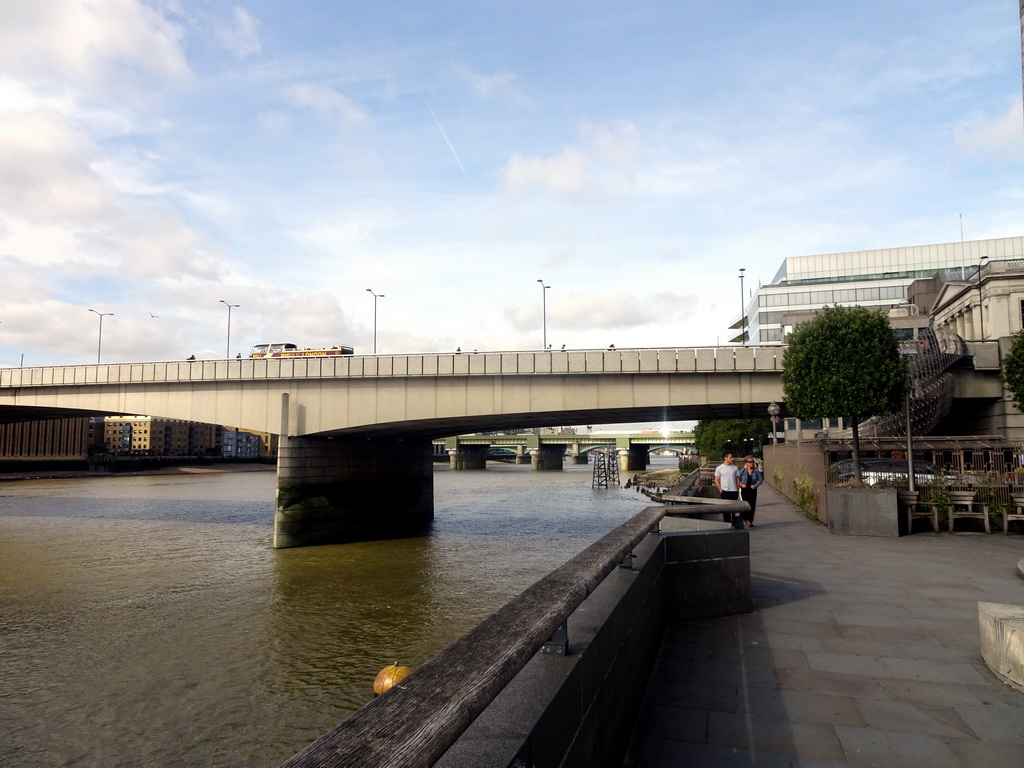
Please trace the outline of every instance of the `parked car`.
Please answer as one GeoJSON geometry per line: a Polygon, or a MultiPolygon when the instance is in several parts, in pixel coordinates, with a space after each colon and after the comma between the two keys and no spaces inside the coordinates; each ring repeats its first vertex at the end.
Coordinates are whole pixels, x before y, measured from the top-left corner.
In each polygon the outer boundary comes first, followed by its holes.
{"type": "MultiPolygon", "coordinates": [[[[870,486],[907,485],[908,465],[905,459],[882,458],[861,458],[861,474],[863,483],[870,486]]],[[[943,477],[942,473],[930,462],[922,460],[914,460],[914,474],[915,484],[920,486],[940,481],[943,477]]],[[[852,458],[833,463],[830,468],[830,477],[836,482],[847,482],[854,479],[854,466],[852,458]]]]}

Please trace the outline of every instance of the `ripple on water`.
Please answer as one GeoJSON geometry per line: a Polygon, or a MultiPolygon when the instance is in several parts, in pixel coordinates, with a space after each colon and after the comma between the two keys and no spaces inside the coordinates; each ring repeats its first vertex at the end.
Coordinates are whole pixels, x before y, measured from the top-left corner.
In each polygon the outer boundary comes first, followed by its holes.
{"type": "Polygon", "coordinates": [[[501,464],[482,472],[435,472],[435,523],[428,537],[287,550],[271,549],[274,473],[141,477],[7,483],[0,486],[0,725],[0,765],[52,765],[113,767],[134,765],[275,766],[372,698],[372,679],[381,668],[397,660],[414,667],[450,643],[511,598],[646,505],[645,499],[627,490],[592,491],[589,466],[547,474],[501,464]]]}

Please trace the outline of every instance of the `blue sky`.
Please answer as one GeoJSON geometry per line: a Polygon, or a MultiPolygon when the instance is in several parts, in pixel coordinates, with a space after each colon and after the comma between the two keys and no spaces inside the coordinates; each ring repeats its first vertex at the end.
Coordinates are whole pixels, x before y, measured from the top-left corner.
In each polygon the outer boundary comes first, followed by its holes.
{"type": "Polygon", "coordinates": [[[377,346],[381,353],[540,348],[546,282],[547,340],[556,348],[704,345],[724,341],[741,303],[738,269],[746,269],[746,288],[770,281],[785,256],[959,240],[961,216],[967,240],[1024,233],[1024,127],[1018,6],[1013,0],[863,0],[859,3],[717,1],[555,2],[199,2],[191,0],[38,0],[0,5],[0,307],[0,366],[95,362],[101,311],[104,362],[224,356],[231,302],[231,354],[266,340],[373,348],[373,289],[377,294],[377,346]]]}

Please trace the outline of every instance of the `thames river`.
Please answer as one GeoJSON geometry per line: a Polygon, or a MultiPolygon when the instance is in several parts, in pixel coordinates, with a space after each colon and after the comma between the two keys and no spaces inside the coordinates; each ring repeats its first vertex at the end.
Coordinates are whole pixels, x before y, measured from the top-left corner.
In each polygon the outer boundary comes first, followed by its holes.
{"type": "MultiPolygon", "coordinates": [[[[435,470],[435,519],[430,535],[412,539],[280,550],[271,549],[275,473],[267,471],[0,482],[0,765],[7,767],[276,766],[372,698],[372,681],[380,669],[396,661],[415,668],[513,597],[650,502],[630,489],[591,489],[591,466],[567,466],[563,472],[533,472],[529,467],[490,463],[485,471],[435,470]]],[[[675,459],[657,458],[650,469],[675,467],[675,459]]],[[[381,514],[387,514],[387,488],[381,492],[381,514]]]]}

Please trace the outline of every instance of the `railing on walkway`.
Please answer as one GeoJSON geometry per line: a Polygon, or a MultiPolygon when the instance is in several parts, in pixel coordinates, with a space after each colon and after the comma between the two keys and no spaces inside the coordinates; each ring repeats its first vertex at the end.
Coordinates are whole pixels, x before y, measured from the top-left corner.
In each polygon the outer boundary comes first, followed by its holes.
{"type": "MultiPolygon", "coordinates": [[[[1024,454],[1023,447],[1001,436],[947,436],[925,435],[912,438],[915,464],[915,488],[923,501],[943,500],[949,491],[974,491],[977,502],[995,509],[1008,509],[1013,505],[1012,494],[1024,492],[1024,474],[1019,457],[1024,454]]],[[[825,484],[849,482],[852,475],[852,446],[848,439],[830,437],[820,440],[765,446],[766,479],[778,490],[800,505],[809,514],[827,521],[825,484]]],[[[905,438],[874,436],[868,426],[862,425],[860,439],[862,479],[867,485],[909,490],[905,438]]]]}
{"type": "Polygon", "coordinates": [[[570,615],[658,524],[666,511],[661,507],[648,507],[522,593],[469,633],[403,679],[400,686],[375,699],[284,764],[281,768],[310,768],[314,766],[395,768],[432,765],[556,632],[565,625],[570,615]]]}
{"type": "Polygon", "coordinates": [[[694,373],[731,372],[781,372],[784,347],[777,346],[744,346],[740,347],[651,348],[549,351],[523,351],[397,355],[266,358],[121,363],[115,364],[0,368],[0,388],[139,383],[336,378],[532,375],[694,373]]]}

